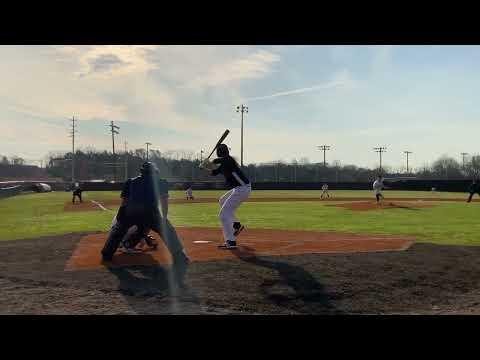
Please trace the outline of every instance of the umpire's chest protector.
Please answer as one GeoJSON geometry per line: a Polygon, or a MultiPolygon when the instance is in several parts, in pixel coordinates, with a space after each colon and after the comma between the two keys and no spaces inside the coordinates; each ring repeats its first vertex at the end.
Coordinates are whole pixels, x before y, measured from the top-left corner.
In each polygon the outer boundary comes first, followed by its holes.
{"type": "Polygon", "coordinates": [[[131,181],[129,186],[127,206],[127,214],[135,214],[148,212],[153,210],[158,207],[158,202],[154,187],[152,182],[147,178],[141,177],[137,177],[131,181]]]}

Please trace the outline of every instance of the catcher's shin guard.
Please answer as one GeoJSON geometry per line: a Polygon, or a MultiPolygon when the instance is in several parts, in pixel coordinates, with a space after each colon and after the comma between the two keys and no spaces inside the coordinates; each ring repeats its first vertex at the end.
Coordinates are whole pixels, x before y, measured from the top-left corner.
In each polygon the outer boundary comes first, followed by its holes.
{"type": "Polygon", "coordinates": [[[111,260],[127,230],[125,227],[118,223],[116,223],[111,229],[107,240],[101,252],[104,260],[111,260]]]}

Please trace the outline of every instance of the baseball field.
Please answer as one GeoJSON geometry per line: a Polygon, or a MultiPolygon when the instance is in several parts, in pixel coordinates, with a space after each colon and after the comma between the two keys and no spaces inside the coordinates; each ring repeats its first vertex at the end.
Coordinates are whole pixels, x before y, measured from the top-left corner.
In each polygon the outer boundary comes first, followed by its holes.
{"type": "Polygon", "coordinates": [[[23,195],[0,200],[0,260],[0,314],[480,314],[480,246],[479,199],[467,204],[465,193],[386,191],[382,204],[376,204],[372,191],[330,191],[330,198],[321,200],[319,191],[255,191],[236,213],[246,227],[238,238],[239,250],[221,251],[216,248],[223,241],[218,216],[220,191],[194,191],[195,200],[186,201],[182,191],[170,192],[169,219],[176,228],[192,260],[185,279],[186,288],[173,289],[170,279],[170,258],[162,243],[157,250],[128,255],[117,252],[112,267],[101,264],[99,253],[119,204],[119,192],[85,192],[82,204],[71,204],[71,193],[63,192],[23,195]]]}

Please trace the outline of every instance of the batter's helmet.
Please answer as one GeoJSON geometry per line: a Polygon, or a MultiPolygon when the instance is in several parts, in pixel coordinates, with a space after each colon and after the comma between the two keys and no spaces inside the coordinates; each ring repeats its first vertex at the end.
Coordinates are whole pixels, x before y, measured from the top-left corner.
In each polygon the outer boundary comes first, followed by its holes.
{"type": "Polygon", "coordinates": [[[217,148],[217,156],[220,157],[224,157],[228,155],[229,155],[229,150],[227,146],[228,145],[223,144],[219,144],[217,148]]]}

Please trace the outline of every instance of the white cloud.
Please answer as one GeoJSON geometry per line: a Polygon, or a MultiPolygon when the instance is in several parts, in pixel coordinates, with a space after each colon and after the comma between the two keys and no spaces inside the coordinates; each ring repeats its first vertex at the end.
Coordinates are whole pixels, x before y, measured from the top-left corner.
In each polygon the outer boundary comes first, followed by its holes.
{"type": "Polygon", "coordinates": [[[198,76],[186,85],[187,88],[219,87],[242,80],[249,80],[262,78],[273,71],[272,67],[276,63],[280,61],[280,56],[275,53],[263,50],[258,50],[244,57],[233,59],[224,63],[214,65],[209,68],[208,71],[198,76]]]}
{"type": "Polygon", "coordinates": [[[147,56],[150,52],[155,50],[157,46],[147,46],[143,45],[139,46],[118,46],[96,46],[92,48],[83,55],[81,61],[84,69],[80,73],[81,76],[89,75],[104,76],[120,76],[135,73],[145,73],[156,68],[156,65],[148,60],[147,56]]]}

